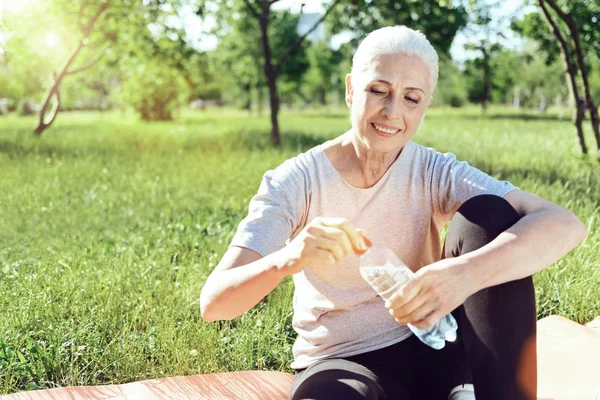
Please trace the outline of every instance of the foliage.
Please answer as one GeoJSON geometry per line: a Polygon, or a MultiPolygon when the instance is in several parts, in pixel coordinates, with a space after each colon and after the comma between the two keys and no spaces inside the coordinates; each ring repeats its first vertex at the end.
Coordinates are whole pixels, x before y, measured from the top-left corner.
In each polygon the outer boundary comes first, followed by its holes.
{"type": "Polygon", "coordinates": [[[440,59],[438,84],[434,96],[434,105],[442,104],[449,105],[452,107],[461,107],[467,104],[467,89],[465,84],[466,82],[461,71],[457,68],[448,56],[442,56],[440,59]]]}
{"type": "MultiPolygon", "coordinates": [[[[266,84],[261,34],[257,22],[242,1],[229,4],[225,2],[220,4],[217,13],[220,17],[217,32],[220,42],[213,55],[222,69],[229,72],[228,76],[222,77],[233,90],[229,90],[226,95],[229,100],[236,100],[248,109],[252,107],[253,91],[262,92],[266,84]]],[[[276,61],[299,37],[297,30],[299,16],[288,11],[278,11],[272,10],[269,16],[269,32],[272,60],[276,61]]],[[[308,67],[305,46],[301,46],[288,57],[282,67],[279,80],[287,90],[280,90],[280,94],[289,97],[298,91],[308,67]]],[[[260,98],[263,93],[258,93],[260,98]]]]}
{"type": "MultiPolygon", "coordinates": [[[[193,91],[194,81],[189,75],[189,60],[197,54],[185,41],[181,27],[174,26],[168,21],[177,15],[182,4],[177,0],[106,0],[102,2],[94,2],[87,0],[49,0],[37,7],[25,8],[18,18],[11,18],[6,27],[7,37],[5,63],[5,72],[18,84],[4,84],[4,80],[0,81],[0,97],[41,97],[42,93],[55,82],[52,75],[60,71],[78,46],[84,44],[68,73],[99,62],[97,67],[86,72],[86,76],[66,85],[65,108],[76,108],[86,101],[103,108],[108,106],[108,94],[118,82],[120,72],[130,78],[138,76],[134,72],[141,64],[164,63],[169,70],[164,76],[172,75],[172,70],[177,69],[193,91]],[[81,41],[90,29],[89,22],[104,3],[109,6],[97,21],[87,40],[81,41]],[[79,99],[71,96],[79,88],[79,99]]],[[[154,99],[154,107],[162,104],[169,107],[164,100],[154,99]]],[[[166,109],[153,115],[169,115],[170,111],[166,109]]],[[[196,1],[190,0],[185,4],[192,7],[196,1]]],[[[61,94],[65,87],[61,86],[61,94]]]]}
{"type": "MultiPolygon", "coordinates": [[[[582,49],[584,53],[588,74],[596,68],[592,67],[599,64],[593,61],[600,59],[600,3],[596,1],[583,0],[563,1],[557,0],[557,5],[574,19],[582,41],[582,49]]],[[[522,20],[515,21],[511,24],[512,29],[526,37],[539,43],[539,50],[544,56],[548,64],[552,63],[560,58],[560,49],[556,39],[550,30],[539,11],[526,14],[522,20]]],[[[559,26],[564,28],[564,24],[557,19],[559,26]]],[[[565,27],[564,32],[568,32],[565,27]]]]}
{"type": "Polygon", "coordinates": [[[342,94],[343,90],[344,75],[350,71],[351,66],[349,60],[343,57],[342,49],[334,50],[330,48],[327,40],[322,40],[312,44],[307,49],[307,55],[310,67],[307,72],[303,87],[309,98],[318,101],[319,104],[325,105],[327,101],[327,95],[335,91],[342,94]]]}
{"type": "Polygon", "coordinates": [[[552,33],[548,28],[542,16],[539,12],[532,12],[525,15],[522,20],[516,20],[511,23],[511,29],[525,37],[533,40],[539,44],[539,48],[544,56],[547,64],[552,63],[560,59],[560,49],[556,39],[552,33]]]}
{"type": "Polygon", "coordinates": [[[461,5],[455,5],[454,2],[443,0],[431,0],[421,1],[405,0],[401,1],[395,0],[346,0],[333,10],[334,16],[329,20],[332,31],[336,33],[349,29],[361,36],[383,26],[392,25],[404,25],[423,32],[438,52],[447,54],[457,32],[464,27],[467,21],[467,10],[461,5]]]}
{"type": "Polygon", "coordinates": [[[184,103],[187,98],[187,87],[179,71],[173,67],[158,62],[148,61],[135,69],[129,68],[124,71],[123,80],[120,87],[123,101],[135,109],[143,120],[148,121],[169,120],[173,119],[173,112],[176,107],[184,103]]]}

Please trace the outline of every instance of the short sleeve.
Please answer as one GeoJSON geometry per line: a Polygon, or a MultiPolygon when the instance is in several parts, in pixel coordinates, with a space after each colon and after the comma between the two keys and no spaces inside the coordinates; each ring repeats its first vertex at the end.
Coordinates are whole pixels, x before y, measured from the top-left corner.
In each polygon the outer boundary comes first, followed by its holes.
{"type": "Polygon", "coordinates": [[[453,153],[443,153],[434,152],[433,168],[431,169],[430,184],[432,191],[432,200],[435,213],[444,217],[450,219],[464,202],[475,196],[483,194],[491,194],[503,197],[509,192],[517,188],[509,182],[505,181],[500,181],[477,169],[471,166],[465,161],[458,161],[453,153]]]}
{"type": "Polygon", "coordinates": [[[248,248],[264,256],[272,253],[284,247],[287,241],[293,234],[300,224],[303,217],[303,211],[306,197],[304,191],[305,186],[300,172],[294,170],[294,163],[290,160],[273,170],[265,173],[257,194],[251,199],[247,215],[240,223],[230,245],[248,248]]]}

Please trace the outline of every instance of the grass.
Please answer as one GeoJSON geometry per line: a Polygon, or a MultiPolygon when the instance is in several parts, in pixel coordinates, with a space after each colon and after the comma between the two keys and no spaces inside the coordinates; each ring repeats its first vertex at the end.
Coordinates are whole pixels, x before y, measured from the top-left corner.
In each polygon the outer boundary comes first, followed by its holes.
{"type": "MultiPolygon", "coordinates": [[[[133,115],[117,113],[63,113],[39,141],[31,135],[34,118],[0,117],[0,393],[68,385],[119,383],[155,377],[234,370],[259,369],[289,371],[293,341],[291,296],[293,287],[289,278],[253,310],[232,321],[205,324],[200,317],[198,299],[203,283],[224,252],[264,172],[286,159],[348,129],[348,116],[344,110],[284,112],[281,117],[284,146],[280,151],[268,146],[268,118],[226,109],[194,113],[185,111],[176,122],[150,124],[137,121],[133,115]]],[[[556,313],[583,323],[600,314],[600,263],[599,258],[600,164],[577,154],[574,129],[569,121],[492,108],[486,117],[477,109],[432,109],[414,140],[442,151],[450,151],[490,174],[572,210],[589,226],[588,240],[555,264],[535,275],[539,318],[556,313]]]]}

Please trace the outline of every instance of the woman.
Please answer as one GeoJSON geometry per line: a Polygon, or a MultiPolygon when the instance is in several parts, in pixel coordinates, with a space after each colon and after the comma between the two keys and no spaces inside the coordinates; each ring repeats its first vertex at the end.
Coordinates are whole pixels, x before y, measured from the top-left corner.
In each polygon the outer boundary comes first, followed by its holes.
{"type": "Polygon", "coordinates": [[[295,287],[293,327],[299,335],[293,347],[295,375],[292,399],[443,399],[474,398],[462,384],[472,383],[477,399],[536,399],[536,311],[531,275],[562,257],[587,235],[586,227],[569,211],[491,177],[448,154],[443,154],[411,142],[431,101],[438,77],[438,56],[423,34],[405,27],[386,27],[368,34],[355,53],[351,73],[346,76],[346,102],[351,111],[351,130],[286,162],[265,174],[257,195],[251,201],[248,215],[240,224],[231,245],[202,290],[201,307],[204,320],[233,319],[254,306],[286,276],[293,275],[295,287]],[[417,275],[385,304],[360,276],[353,248],[364,249],[363,232],[378,246],[391,248],[417,275]],[[426,328],[451,311],[458,322],[458,340],[439,351],[430,348],[411,335],[405,324],[426,328]],[[440,244],[440,230],[451,220],[443,250],[440,244]]]}

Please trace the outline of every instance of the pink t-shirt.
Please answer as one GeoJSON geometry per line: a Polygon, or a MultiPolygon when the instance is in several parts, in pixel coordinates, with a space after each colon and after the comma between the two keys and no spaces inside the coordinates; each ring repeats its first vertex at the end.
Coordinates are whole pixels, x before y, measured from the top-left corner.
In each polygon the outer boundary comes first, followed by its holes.
{"type": "MultiPolygon", "coordinates": [[[[258,192],[250,202],[248,215],[240,224],[230,245],[248,248],[264,256],[283,248],[288,240],[293,239],[307,223],[316,217],[343,217],[351,221],[354,226],[365,229],[374,246],[391,248],[411,269],[416,270],[441,259],[440,232],[463,202],[474,196],[482,194],[494,194],[502,197],[517,187],[509,183],[495,179],[464,162],[458,162],[452,153],[443,154],[409,141],[397,159],[383,176],[373,187],[364,189],[354,187],[345,182],[326,156],[321,145],[286,161],[274,170],[266,172],[258,192]]],[[[360,276],[358,258],[352,254],[333,266],[311,265],[294,275],[293,326],[298,335],[293,347],[294,361],[290,367],[297,369],[305,368],[317,360],[325,358],[346,357],[382,348],[404,340],[412,334],[407,327],[396,322],[385,307],[384,302],[360,276]]]]}

